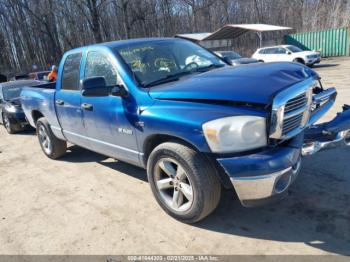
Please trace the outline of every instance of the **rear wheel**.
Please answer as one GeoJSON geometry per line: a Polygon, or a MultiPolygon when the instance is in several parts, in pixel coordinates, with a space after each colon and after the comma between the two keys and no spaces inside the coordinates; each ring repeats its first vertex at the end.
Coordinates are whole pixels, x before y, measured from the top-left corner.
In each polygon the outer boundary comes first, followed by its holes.
{"type": "Polygon", "coordinates": [[[46,156],[47,156],[52,159],[56,159],[60,157],[66,153],[67,145],[66,141],[61,140],[56,137],[54,135],[46,118],[42,117],[37,122],[36,126],[36,130],[39,142],[42,149],[46,156]]]}
{"type": "Polygon", "coordinates": [[[14,134],[16,131],[15,126],[11,122],[7,114],[3,114],[2,116],[3,120],[3,123],[6,130],[9,134],[14,134]]]}
{"type": "Polygon", "coordinates": [[[216,171],[204,155],[184,145],[173,142],[168,142],[160,145],[154,149],[149,158],[147,167],[148,179],[153,193],[160,206],[171,216],[186,223],[194,223],[200,221],[214,211],[219,202],[221,194],[221,185],[216,175],[216,171]]]}

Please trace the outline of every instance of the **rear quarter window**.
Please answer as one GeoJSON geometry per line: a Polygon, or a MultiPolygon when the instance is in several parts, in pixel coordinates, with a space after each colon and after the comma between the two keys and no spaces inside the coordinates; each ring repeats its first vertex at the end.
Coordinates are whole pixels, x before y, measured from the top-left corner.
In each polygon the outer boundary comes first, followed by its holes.
{"type": "Polygon", "coordinates": [[[76,91],[74,90],[79,90],[80,67],[80,66],[82,55],[82,53],[76,53],[68,56],[67,57],[65,61],[62,74],[62,78],[61,89],[66,90],[71,90],[76,91]]]}

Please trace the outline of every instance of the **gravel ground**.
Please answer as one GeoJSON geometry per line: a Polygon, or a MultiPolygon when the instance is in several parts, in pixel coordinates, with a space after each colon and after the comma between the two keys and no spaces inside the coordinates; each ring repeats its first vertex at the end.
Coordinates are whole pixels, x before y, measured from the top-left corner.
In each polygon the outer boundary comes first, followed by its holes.
{"type": "MultiPolygon", "coordinates": [[[[70,147],[70,151],[64,158],[55,161],[44,157],[33,131],[9,136],[1,126],[0,129],[0,254],[219,254],[350,254],[350,150],[345,148],[322,152],[315,156],[305,158],[300,176],[291,188],[289,197],[279,203],[260,208],[248,209],[241,207],[231,191],[225,191],[218,209],[207,219],[195,225],[183,224],[166,215],[156,203],[151,193],[144,170],[105,157],[75,146],[70,147]]],[[[325,59],[316,69],[322,77],[325,86],[337,86],[339,93],[337,105],[323,120],[331,119],[343,103],[350,102],[350,58],[325,59]]]]}

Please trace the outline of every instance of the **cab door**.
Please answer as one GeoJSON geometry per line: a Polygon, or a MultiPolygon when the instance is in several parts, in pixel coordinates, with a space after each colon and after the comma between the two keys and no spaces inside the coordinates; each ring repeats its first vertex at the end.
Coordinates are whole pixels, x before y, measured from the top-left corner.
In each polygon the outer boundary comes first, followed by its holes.
{"type": "MultiPolygon", "coordinates": [[[[58,119],[64,135],[68,141],[81,146],[88,147],[90,142],[86,138],[86,134],[83,123],[81,104],[80,81],[80,67],[82,59],[82,52],[78,52],[67,55],[64,61],[62,72],[59,72],[60,78],[58,79],[57,90],[55,96],[55,106],[58,119]]],[[[51,128],[59,128],[53,126],[51,128]]]]}
{"type": "MultiPolygon", "coordinates": [[[[83,109],[83,114],[84,124],[92,150],[106,155],[120,159],[138,163],[139,156],[134,127],[133,114],[137,111],[130,93],[127,98],[111,95],[103,97],[86,97],[82,96],[81,105],[83,109]]],[[[106,86],[112,87],[122,83],[118,75],[117,65],[114,62],[114,56],[106,51],[96,50],[92,50],[87,53],[84,70],[84,79],[97,76],[105,78],[106,86]]]]}

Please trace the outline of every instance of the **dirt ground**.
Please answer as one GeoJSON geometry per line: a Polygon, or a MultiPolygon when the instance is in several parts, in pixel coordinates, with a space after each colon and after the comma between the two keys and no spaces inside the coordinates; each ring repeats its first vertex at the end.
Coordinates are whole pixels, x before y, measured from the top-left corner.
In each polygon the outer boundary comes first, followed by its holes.
{"type": "MultiPolygon", "coordinates": [[[[323,152],[315,156],[305,158],[301,174],[291,189],[289,197],[279,203],[261,208],[249,209],[243,208],[229,191],[224,193],[218,209],[207,219],[195,225],[187,225],[174,220],[163,212],[154,199],[146,179],[145,171],[130,165],[110,159],[75,146],[70,147],[70,151],[64,158],[54,161],[44,157],[33,131],[9,136],[1,126],[0,129],[0,254],[218,254],[350,254],[350,148],[323,152]]],[[[337,86],[339,93],[337,105],[323,120],[331,118],[344,102],[350,103],[350,58],[338,58],[323,61],[316,69],[322,75],[324,86],[337,86]]]]}

